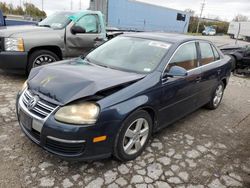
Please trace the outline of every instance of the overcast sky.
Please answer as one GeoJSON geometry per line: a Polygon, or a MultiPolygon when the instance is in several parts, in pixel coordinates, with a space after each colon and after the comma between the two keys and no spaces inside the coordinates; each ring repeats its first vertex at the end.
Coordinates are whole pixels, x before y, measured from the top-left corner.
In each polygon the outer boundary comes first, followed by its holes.
{"type": "MultiPolygon", "coordinates": [[[[203,17],[207,17],[211,18],[220,17],[221,19],[230,21],[238,14],[242,14],[248,16],[250,19],[250,0],[205,0],[205,6],[204,10],[203,17]]],[[[181,10],[190,9],[194,10],[196,14],[200,13],[201,4],[204,0],[138,0],[142,1],[155,4],[172,8],[181,10]]],[[[44,10],[49,14],[55,11],[62,10],[70,10],[71,6],[71,0],[44,0],[44,10]]],[[[12,3],[17,5],[26,0],[0,0],[2,2],[12,3]]],[[[41,8],[42,6],[42,0],[28,0],[26,1],[30,2],[41,8]]],[[[73,10],[79,10],[80,0],[73,0],[73,10]]],[[[81,0],[82,4],[82,10],[88,8],[89,4],[89,0],[81,0]]]]}

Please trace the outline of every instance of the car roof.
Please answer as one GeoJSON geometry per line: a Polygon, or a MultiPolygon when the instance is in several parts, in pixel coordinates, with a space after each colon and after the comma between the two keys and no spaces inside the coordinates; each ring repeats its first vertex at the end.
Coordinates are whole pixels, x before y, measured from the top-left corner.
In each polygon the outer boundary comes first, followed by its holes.
{"type": "Polygon", "coordinates": [[[175,33],[171,33],[155,32],[134,32],[132,33],[128,33],[121,35],[124,36],[135,37],[139,38],[143,38],[152,40],[156,40],[164,42],[173,43],[180,43],[188,41],[198,40],[205,41],[209,42],[209,41],[197,38],[196,37],[182,34],[175,33]]]}

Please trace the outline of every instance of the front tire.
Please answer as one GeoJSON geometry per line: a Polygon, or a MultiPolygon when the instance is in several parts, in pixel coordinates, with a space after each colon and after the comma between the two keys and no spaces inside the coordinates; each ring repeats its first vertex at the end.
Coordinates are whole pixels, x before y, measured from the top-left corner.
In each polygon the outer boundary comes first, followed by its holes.
{"type": "Polygon", "coordinates": [[[33,68],[44,65],[55,62],[55,61],[59,61],[60,59],[55,53],[47,50],[36,50],[38,51],[34,51],[29,57],[27,70],[27,74],[29,74],[32,68],[33,68]]]}
{"type": "Polygon", "coordinates": [[[119,132],[115,142],[114,151],[114,155],[118,160],[123,161],[127,161],[132,160],[139,156],[142,153],[146,146],[148,142],[152,132],[152,119],[148,113],[145,111],[141,110],[133,113],[125,120],[119,132]]]}
{"type": "Polygon", "coordinates": [[[224,91],[224,89],[225,87],[223,82],[220,82],[217,86],[214,92],[213,93],[213,94],[210,101],[206,106],[206,108],[213,110],[217,108],[218,108],[218,107],[220,104],[223,97],[224,91]]]}

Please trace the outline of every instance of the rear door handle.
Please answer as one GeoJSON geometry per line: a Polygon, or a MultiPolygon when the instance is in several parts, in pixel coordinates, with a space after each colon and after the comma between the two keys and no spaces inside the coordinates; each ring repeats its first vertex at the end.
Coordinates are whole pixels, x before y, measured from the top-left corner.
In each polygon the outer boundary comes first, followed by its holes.
{"type": "Polygon", "coordinates": [[[217,72],[219,76],[221,73],[221,69],[218,69],[217,72]]]}
{"type": "Polygon", "coordinates": [[[196,82],[200,82],[201,80],[201,76],[198,76],[195,80],[196,82]]]}

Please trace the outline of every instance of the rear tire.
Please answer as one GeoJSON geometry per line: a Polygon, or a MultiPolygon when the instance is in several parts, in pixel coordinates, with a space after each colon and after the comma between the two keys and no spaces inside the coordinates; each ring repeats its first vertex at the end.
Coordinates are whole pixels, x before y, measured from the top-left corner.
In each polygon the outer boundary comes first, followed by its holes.
{"type": "Polygon", "coordinates": [[[211,99],[207,105],[205,107],[211,110],[213,110],[217,108],[218,108],[218,107],[220,104],[222,100],[224,92],[224,87],[225,89],[224,83],[221,81],[217,86],[212,95],[211,99]]]}
{"type": "Polygon", "coordinates": [[[27,74],[29,74],[32,68],[44,65],[57,61],[61,60],[60,59],[55,53],[48,50],[36,50],[38,51],[34,51],[29,57],[28,61],[27,74]]]}
{"type": "Polygon", "coordinates": [[[127,161],[132,160],[139,156],[144,150],[150,138],[152,131],[152,125],[153,125],[151,116],[145,111],[141,110],[133,113],[124,121],[122,126],[118,133],[115,143],[114,148],[114,155],[118,160],[123,161],[127,161]]]}
{"type": "Polygon", "coordinates": [[[232,69],[231,67],[231,72],[234,72],[236,68],[237,62],[236,58],[232,55],[229,55],[231,59],[230,61],[231,63],[232,69]]]}

